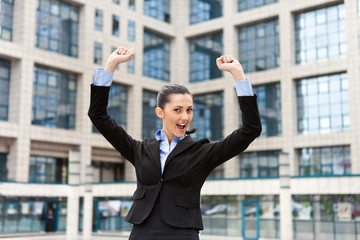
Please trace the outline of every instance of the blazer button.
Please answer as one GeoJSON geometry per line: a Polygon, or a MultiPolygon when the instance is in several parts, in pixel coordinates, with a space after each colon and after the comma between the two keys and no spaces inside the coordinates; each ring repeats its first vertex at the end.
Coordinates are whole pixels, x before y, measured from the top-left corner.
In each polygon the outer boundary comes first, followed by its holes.
{"type": "Polygon", "coordinates": [[[162,185],[163,183],[163,178],[160,178],[159,183],[157,184],[162,185]]]}

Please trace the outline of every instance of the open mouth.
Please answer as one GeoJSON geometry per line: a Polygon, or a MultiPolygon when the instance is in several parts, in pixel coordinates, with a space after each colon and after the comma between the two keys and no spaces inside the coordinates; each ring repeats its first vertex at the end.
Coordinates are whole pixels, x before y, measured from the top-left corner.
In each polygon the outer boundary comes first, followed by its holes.
{"type": "Polygon", "coordinates": [[[185,129],[186,125],[187,124],[176,124],[179,129],[185,129]]]}

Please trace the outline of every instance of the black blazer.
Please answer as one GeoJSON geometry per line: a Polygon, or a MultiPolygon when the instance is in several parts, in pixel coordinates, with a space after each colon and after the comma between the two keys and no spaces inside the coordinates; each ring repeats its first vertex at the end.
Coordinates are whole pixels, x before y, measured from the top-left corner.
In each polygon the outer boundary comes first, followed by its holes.
{"type": "Polygon", "coordinates": [[[135,224],[141,224],[149,215],[160,192],[161,215],[164,221],[170,225],[181,228],[193,228],[201,230],[203,226],[200,205],[200,192],[205,180],[214,168],[245,150],[254,139],[261,134],[261,123],[256,100],[256,96],[250,96],[238,97],[242,114],[243,126],[232,133],[223,140],[211,143],[208,139],[193,140],[189,135],[180,141],[167,158],[163,173],[161,175],[159,142],[154,138],[146,138],[142,141],[135,140],[106,113],[110,87],[92,86],[91,85],[91,100],[88,114],[92,122],[100,132],[122,156],[132,163],[135,167],[137,180],[137,188],[133,196],[133,204],[126,218],[128,222],[135,224]]]}

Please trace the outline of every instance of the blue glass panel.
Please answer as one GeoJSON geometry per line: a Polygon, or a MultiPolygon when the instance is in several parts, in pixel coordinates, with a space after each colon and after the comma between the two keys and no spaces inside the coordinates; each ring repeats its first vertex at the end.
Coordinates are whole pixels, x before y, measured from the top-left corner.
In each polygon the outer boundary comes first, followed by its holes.
{"type": "Polygon", "coordinates": [[[136,28],[135,27],[135,22],[130,20],[128,22],[128,40],[134,42],[135,40],[135,34],[136,36],[135,32],[136,28]]]}
{"type": "Polygon", "coordinates": [[[148,16],[152,17],[165,22],[170,23],[170,0],[144,0],[144,14],[148,16]]]}
{"type": "Polygon", "coordinates": [[[299,134],[327,133],[341,131],[345,131],[350,128],[348,91],[347,87],[348,83],[347,75],[345,72],[340,74],[336,74],[310,78],[302,79],[296,82],[297,102],[298,130],[299,134]]]}
{"type": "Polygon", "coordinates": [[[238,10],[239,12],[251,9],[256,8],[267,5],[273,3],[278,2],[278,0],[238,0],[238,10]]]}
{"type": "Polygon", "coordinates": [[[223,16],[222,15],[222,0],[191,0],[190,3],[190,23],[193,24],[198,23],[212,19],[223,16]]]}
{"type": "Polygon", "coordinates": [[[12,40],[13,28],[13,16],[14,2],[11,0],[0,0],[0,39],[11,41],[12,40]]]}
{"type": "Polygon", "coordinates": [[[119,36],[119,32],[120,22],[119,16],[113,15],[112,20],[112,34],[115,36],[119,36]]]}
{"type": "Polygon", "coordinates": [[[46,68],[39,67],[35,67],[33,91],[32,116],[32,124],[41,126],[71,129],[75,129],[76,99],[76,84],[77,86],[76,75],[46,68]]]}
{"type": "Polygon", "coordinates": [[[197,38],[191,39],[190,42],[190,82],[195,82],[204,81],[212,79],[219,78],[223,76],[223,72],[219,70],[216,64],[216,58],[222,55],[223,49],[223,36],[222,32],[221,32],[197,38]]]}
{"type": "Polygon", "coordinates": [[[274,20],[265,22],[245,27],[239,28],[238,32],[239,46],[239,60],[243,67],[245,72],[252,72],[265,70],[279,67],[279,54],[280,56],[279,46],[278,20],[274,20]]]}
{"type": "Polygon", "coordinates": [[[10,80],[10,64],[11,64],[9,60],[1,59],[0,57],[0,120],[2,120],[7,121],[8,119],[9,98],[10,80]]]}
{"type": "Polygon", "coordinates": [[[223,92],[213,93],[202,95],[198,95],[193,97],[194,101],[194,115],[191,127],[198,129],[192,136],[199,139],[204,137],[209,139],[213,141],[215,140],[219,140],[223,138],[223,130],[224,126],[223,115],[223,92]]]}
{"type": "Polygon", "coordinates": [[[6,153],[0,153],[0,181],[7,181],[8,179],[8,154],[6,153]]]}
{"type": "MultiPolygon", "coordinates": [[[[112,83],[109,94],[108,106],[107,111],[111,118],[113,119],[120,125],[125,129],[127,128],[127,111],[128,95],[128,91],[127,87],[125,87],[119,84],[112,83]]],[[[97,130],[93,125],[93,132],[98,132],[97,130]]]]}
{"type": "Polygon", "coordinates": [[[240,177],[247,178],[270,177],[279,177],[279,157],[280,151],[264,151],[262,152],[248,152],[240,154],[240,177]]]}
{"type": "Polygon", "coordinates": [[[135,11],[135,0],[129,0],[129,9],[135,11]]]}
{"type": "Polygon", "coordinates": [[[148,138],[153,137],[154,137],[157,130],[162,128],[162,122],[160,118],[158,118],[155,112],[155,108],[157,107],[157,94],[158,93],[145,90],[143,92],[143,110],[142,123],[143,121],[142,134],[143,138],[148,137],[148,138]]]}
{"type": "Polygon", "coordinates": [[[66,159],[62,159],[53,157],[39,156],[30,156],[29,178],[29,182],[48,183],[67,183],[68,174],[67,169],[68,168],[67,164],[68,160],[66,159]]]}
{"type": "Polygon", "coordinates": [[[102,31],[103,29],[103,11],[99,9],[96,9],[95,12],[95,21],[94,19],[95,25],[95,30],[97,30],[102,31]]]}
{"type": "Polygon", "coordinates": [[[170,81],[170,40],[164,37],[145,31],[144,32],[144,36],[143,71],[143,75],[149,77],[165,81],[170,81]]]}
{"type": "Polygon", "coordinates": [[[100,65],[102,64],[102,44],[97,42],[94,42],[94,63],[100,65]]]}
{"type": "Polygon", "coordinates": [[[36,15],[36,23],[35,46],[39,48],[58,53],[74,57],[78,57],[78,43],[79,21],[79,8],[56,0],[38,0],[38,3],[36,15]]]}
{"type": "Polygon", "coordinates": [[[254,92],[256,93],[258,102],[262,125],[262,132],[260,137],[264,137],[277,136],[281,135],[281,104],[280,87],[280,83],[274,83],[272,84],[263,85],[254,87],[254,92]]]}
{"type": "Polygon", "coordinates": [[[304,64],[323,61],[345,57],[347,54],[345,12],[344,4],[337,5],[313,11],[303,13],[295,16],[295,28],[296,34],[295,38],[296,48],[296,63],[300,64],[304,64]]]}
{"type": "Polygon", "coordinates": [[[324,175],[344,175],[351,174],[351,155],[349,146],[337,146],[335,147],[307,148],[300,149],[296,152],[298,153],[299,165],[299,176],[324,175]]]}

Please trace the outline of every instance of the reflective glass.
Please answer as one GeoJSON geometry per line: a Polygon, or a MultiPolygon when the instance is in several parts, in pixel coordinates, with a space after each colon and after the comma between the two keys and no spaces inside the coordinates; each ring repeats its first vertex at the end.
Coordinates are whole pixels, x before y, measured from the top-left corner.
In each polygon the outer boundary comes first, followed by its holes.
{"type": "Polygon", "coordinates": [[[79,21],[79,8],[66,3],[55,0],[38,0],[38,3],[36,15],[36,23],[35,46],[42,49],[74,57],[78,57],[78,43],[79,21]]]}
{"type": "Polygon", "coordinates": [[[197,130],[192,136],[195,138],[199,139],[204,137],[209,139],[212,141],[219,140],[223,138],[223,130],[224,126],[223,115],[223,92],[216,93],[212,93],[201,95],[196,95],[193,97],[194,103],[194,107],[193,120],[191,124],[191,128],[196,128],[197,130]]]}
{"type": "Polygon", "coordinates": [[[193,24],[198,23],[216,18],[221,17],[222,15],[222,0],[190,0],[190,23],[193,24]]]}
{"type": "Polygon", "coordinates": [[[130,41],[134,42],[135,40],[135,34],[136,36],[135,32],[136,28],[135,27],[135,23],[134,21],[128,20],[128,41],[130,41]]]}
{"type": "MultiPolygon", "coordinates": [[[[148,16],[152,17],[165,22],[170,23],[170,0],[144,0],[144,14],[148,16]]],[[[135,4],[136,3],[132,4],[135,5],[135,4]]],[[[133,5],[128,5],[131,6],[133,5]]]]}
{"type": "Polygon", "coordinates": [[[129,0],[129,9],[131,10],[135,10],[135,0],[129,0]]]}
{"type": "Polygon", "coordinates": [[[255,8],[267,5],[273,3],[278,2],[278,0],[238,0],[238,10],[239,12],[255,8]]]}
{"type": "Polygon", "coordinates": [[[102,31],[103,29],[103,11],[99,9],[96,9],[95,12],[95,30],[97,30],[102,31]]]}
{"type": "Polygon", "coordinates": [[[8,179],[8,154],[6,153],[0,153],[0,182],[3,181],[7,181],[8,179]]]}
{"type": "Polygon", "coordinates": [[[157,94],[158,93],[145,90],[143,92],[143,110],[142,123],[143,121],[142,128],[142,134],[143,138],[147,137],[148,138],[153,138],[155,135],[156,131],[162,128],[162,122],[160,118],[158,118],[155,112],[155,108],[157,107],[157,94]]]}
{"type": "Polygon", "coordinates": [[[112,18],[112,35],[117,36],[119,36],[120,30],[119,31],[120,25],[120,20],[119,16],[113,15],[112,18]]]}
{"type": "Polygon", "coordinates": [[[275,83],[271,84],[263,85],[253,87],[257,96],[258,104],[261,118],[262,128],[262,132],[260,137],[264,137],[277,136],[281,135],[281,106],[280,87],[280,83],[275,83]]]}
{"type": "Polygon", "coordinates": [[[301,134],[322,133],[326,133],[349,130],[350,126],[349,115],[349,109],[348,88],[347,90],[348,81],[346,72],[340,74],[336,74],[310,78],[302,79],[296,82],[297,102],[298,132],[301,134]]]}
{"type": "Polygon", "coordinates": [[[219,70],[216,64],[216,58],[222,55],[223,49],[223,32],[219,32],[197,38],[191,39],[190,42],[190,82],[195,82],[206,81],[212,79],[219,78],[223,76],[223,72],[219,70]]]}
{"type": "Polygon", "coordinates": [[[14,2],[11,0],[0,0],[0,39],[11,41],[12,41],[13,29],[13,16],[14,2]]]}
{"type": "Polygon", "coordinates": [[[278,20],[272,20],[266,22],[239,28],[238,31],[239,55],[239,59],[243,67],[245,72],[252,72],[265,70],[279,67],[279,58],[280,54],[279,47],[279,41],[278,20]]]}
{"type": "Polygon", "coordinates": [[[9,101],[10,80],[10,70],[11,70],[10,66],[11,62],[9,60],[1,59],[0,57],[0,120],[8,121],[9,101]]]}
{"type": "Polygon", "coordinates": [[[170,40],[166,38],[144,30],[143,68],[143,75],[149,77],[169,82],[170,80],[170,40]]]}
{"type": "Polygon", "coordinates": [[[273,177],[279,177],[279,151],[264,151],[262,152],[246,152],[240,154],[240,177],[245,178],[273,177]]]}
{"type": "Polygon", "coordinates": [[[67,174],[68,176],[67,170],[68,166],[67,165],[67,159],[62,159],[53,157],[37,156],[30,156],[29,178],[29,182],[44,183],[67,183],[67,174]]]}
{"type": "Polygon", "coordinates": [[[54,128],[75,129],[76,105],[76,93],[77,77],[73,74],[41,67],[35,67],[33,90],[32,115],[32,124],[54,128]]]}
{"type": "Polygon", "coordinates": [[[94,42],[94,63],[100,65],[102,64],[102,44],[97,42],[94,42]]]}
{"type": "Polygon", "coordinates": [[[344,4],[338,5],[299,14],[295,16],[296,63],[300,64],[304,64],[323,61],[345,57],[347,56],[345,12],[344,4]]]}
{"type": "Polygon", "coordinates": [[[351,174],[351,163],[350,146],[337,146],[335,147],[309,148],[304,148],[297,151],[299,162],[299,176],[324,175],[346,175],[351,174]]]}

